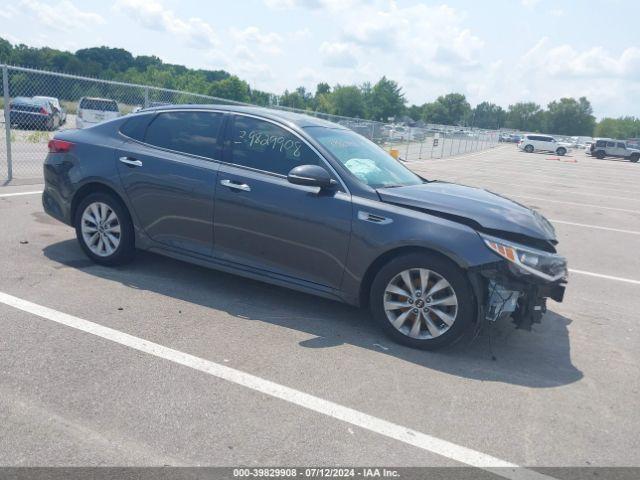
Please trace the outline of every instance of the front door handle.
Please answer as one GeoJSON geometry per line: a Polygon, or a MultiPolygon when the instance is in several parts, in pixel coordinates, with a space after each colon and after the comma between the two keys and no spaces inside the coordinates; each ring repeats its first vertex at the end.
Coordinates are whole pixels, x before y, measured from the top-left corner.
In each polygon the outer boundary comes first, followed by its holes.
{"type": "Polygon", "coordinates": [[[225,179],[220,181],[220,184],[226,187],[237,190],[247,191],[247,192],[251,191],[251,187],[249,185],[235,182],[231,180],[225,179]]]}
{"type": "Polygon", "coordinates": [[[142,166],[142,162],[139,160],[129,157],[124,156],[119,158],[120,162],[132,166],[142,166]]]}

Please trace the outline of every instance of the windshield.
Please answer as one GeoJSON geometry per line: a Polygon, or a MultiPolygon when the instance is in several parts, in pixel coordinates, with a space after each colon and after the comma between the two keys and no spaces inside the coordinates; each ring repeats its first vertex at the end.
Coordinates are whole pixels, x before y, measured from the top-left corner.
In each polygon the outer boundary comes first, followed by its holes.
{"type": "Polygon", "coordinates": [[[422,184],[423,180],[408,169],[375,144],[364,137],[350,130],[336,129],[321,127],[306,127],[306,131],[325,148],[331,153],[356,177],[364,183],[373,188],[404,186],[422,184]]]}

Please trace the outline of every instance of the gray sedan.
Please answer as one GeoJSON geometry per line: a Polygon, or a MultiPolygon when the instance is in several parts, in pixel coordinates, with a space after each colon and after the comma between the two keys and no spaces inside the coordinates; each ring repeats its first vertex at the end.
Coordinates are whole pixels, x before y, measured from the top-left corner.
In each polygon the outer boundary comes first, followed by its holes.
{"type": "Polygon", "coordinates": [[[376,322],[396,341],[416,348],[433,349],[473,335],[481,325],[509,315],[523,329],[540,320],[546,309],[546,297],[562,301],[567,271],[565,259],[556,253],[556,235],[550,223],[535,211],[485,190],[420,178],[369,140],[345,127],[303,115],[250,107],[212,106],[163,106],[106,122],[81,131],[60,131],[50,143],[45,165],[44,207],[47,213],[75,228],[79,243],[89,258],[102,265],[118,265],[132,260],[137,249],[148,250],[190,262],[368,308],[376,322]]]}

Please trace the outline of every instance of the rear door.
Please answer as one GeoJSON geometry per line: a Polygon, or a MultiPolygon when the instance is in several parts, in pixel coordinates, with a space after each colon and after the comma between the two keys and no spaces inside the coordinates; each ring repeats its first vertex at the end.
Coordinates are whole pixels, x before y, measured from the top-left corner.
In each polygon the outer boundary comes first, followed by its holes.
{"type": "Polygon", "coordinates": [[[314,187],[295,185],[288,182],[286,175],[294,167],[305,164],[317,164],[331,171],[322,158],[295,133],[272,122],[248,116],[236,115],[228,130],[229,138],[225,145],[225,161],[219,169],[214,218],[215,258],[237,265],[249,267],[283,280],[297,283],[306,282],[307,286],[327,291],[340,288],[350,238],[352,214],[351,197],[344,188],[327,191],[314,187]]]}
{"type": "Polygon", "coordinates": [[[623,142],[616,142],[615,155],[622,156],[620,157],[625,157],[629,154],[626,148],[626,144],[623,142]]]}
{"type": "Polygon", "coordinates": [[[175,111],[133,116],[122,128],[122,132],[128,138],[117,154],[118,169],[122,183],[140,226],[147,236],[165,247],[211,257],[213,248],[213,227],[214,199],[220,149],[219,140],[222,130],[224,115],[219,112],[203,111],[175,111]]]}

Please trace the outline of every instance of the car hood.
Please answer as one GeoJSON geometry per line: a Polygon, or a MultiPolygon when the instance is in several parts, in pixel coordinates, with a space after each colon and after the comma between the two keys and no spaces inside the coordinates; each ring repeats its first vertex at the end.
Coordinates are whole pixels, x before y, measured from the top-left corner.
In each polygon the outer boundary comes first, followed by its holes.
{"type": "Polygon", "coordinates": [[[550,222],[537,212],[509,199],[483,189],[462,185],[438,181],[433,181],[419,185],[377,189],[378,194],[383,202],[409,207],[471,225],[479,230],[498,235],[503,231],[507,234],[526,237],[556,243],[556,237],[554,229],[550,222]]]}

